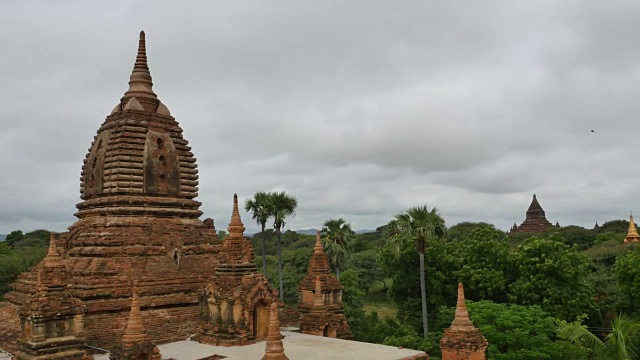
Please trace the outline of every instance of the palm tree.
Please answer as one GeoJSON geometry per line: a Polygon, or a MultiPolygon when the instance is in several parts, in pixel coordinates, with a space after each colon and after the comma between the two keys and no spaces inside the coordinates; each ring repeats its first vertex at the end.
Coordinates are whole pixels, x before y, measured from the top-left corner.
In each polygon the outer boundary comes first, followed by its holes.
{"type": "Polygon", "coordinates": [[[557,332],[560,337],[581,345],[592,350],[595,359],[633,360],[640,358],[640,323],[623,314],[620,314],[611,320],[611,332],[608,333],[603,340],[592,333],[583,325],[579,323],[564,323],[559,327],[557,332]]]}
{"type": "Polygon", "coordinates": [[[428,330],[426,294],[425,272],[424,263],[424,254],[426,246],[430,239],[444,236],[446,233],[446,229],[444,220],[439,214],[435,206],[430,212],[426,205],[411,208],[404,213],[397,214],[394,219],[390,222],[387,230],[388,240],[396,249],[396,253],[399,254],[401,249],[404,249],[408,241],[414,243],[419,255],[420,264],[419,268],[420,274],[423,326],[423,334],[426,339],[428,330]]]}
{"type": "Polygon", "coordinates": [[[277,235],[277,248],[278,264],[279,280],[280,300],[283,302],[284,294],[282,266],[281,245],[281,230],[285,225],[285,219],[291,216],[295,216],[295,210],[297,206],[297,199],[294,197],[289,195],[284,191],[279,192],[270,193],[271,207],[271,215],[274,219],[274,225],[273,225],[277,235]]]}
{"type": "Polygon", "coordinates": [[[348,258],[352,242],[355,238],[355,234],[351,228],[351,225],[341,218],[337,219],[330,219],[325,222],[321,231],[322,235],[322,240],[325,251],[332,265],[336,270],[337,280],[340,281],[340,270],[348,258]]]}
{"type": "Polygon", "coordinates": [[[260,191],[255,193],[252,199],[247,199],[245,203],[245,211],[252,213],[252,217],[261,227],[262,251],[263,273],[266,277],[267,273],[266,244],[265,235],[265,229],[266,223],[271,216],[272,212],[270,194],[265,192],[260,191]]]}

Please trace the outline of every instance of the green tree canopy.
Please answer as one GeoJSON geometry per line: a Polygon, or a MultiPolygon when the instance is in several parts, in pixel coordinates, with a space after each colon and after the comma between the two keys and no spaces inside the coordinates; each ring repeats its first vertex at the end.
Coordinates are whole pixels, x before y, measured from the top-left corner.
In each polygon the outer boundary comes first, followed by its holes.
{"type": "Polygon", "coordinates": [[[585,313],[591,314],[594,310],[593,290],[588,280],[590,259],[573,248],[568,246],[555,239],[540,239],[534,238],[519,246],[514,255],[513,261],[515,265],[516,279],[509,287],[510,292],[509,297],[511,301],[525,305],[540,305],[543,310],[556,317],[569,321],[575,320],[579,316],[585,313]]]}
{"type": "Polygon", "coordinates": [[[340,281],[340,269],[344,268],[350,255],[353,243],[355,240],[355,232],[351,229],[351,225],[341,218],[337,219],[330,219],[325,222],[321,232],[323,247],[332,267],[336,270],[337,279],[340,281]]]}
{"type": "Polygon", "coordinates": [[[497,232],[502,234],[502,238],[506,234],[500,230],[496,229],[494,225],[483,222],[461,222],[450,227],[447,232],[448,238],[453,241],[461,241],[466,240],[471,233],[478,228],[486,228],[491,229],[497,232]]]}
{"type": "Polygon", "coordinates": [[[274,212],[272,208],[271,197],[269,193],[260,191],[254,194],[253,198],[245,200],[245,211],[252,213],[252,217],[261,227],[261,235],[262,245],[261,249],[263,264],[263,274],[267,275],[266,249],[265,228],[267,222],[274,212]]]}
{"type": "Polygon", "coordinates": [[[419,255],[419,266],[421,303],[422,311],[423,334],[426,339],[428,332],[428,317],[425,272],[425,250],[430,240],[444,237],[446,234],[446,228],[444,220],[439,214],[435,207],[430,210],[424,205],[411,208],[403,213],[398,214],[389,224],[387,230],[389,235],[388,241],[395,250],[398,257],[409,242],[413,244],[419,255]]]}
{"type": "Polygon", "coordinates": [[[504,233],[493,228],[484,227],[478,227],[469,234],[460,246],[462,251],[462,267],[457,273],[457,277],[465,286],[467,298],[471,300],[478,300],[482,299],[503,302],[508,301],[507,288],[513,280],[513,263],[508,244],[504,233]]]}

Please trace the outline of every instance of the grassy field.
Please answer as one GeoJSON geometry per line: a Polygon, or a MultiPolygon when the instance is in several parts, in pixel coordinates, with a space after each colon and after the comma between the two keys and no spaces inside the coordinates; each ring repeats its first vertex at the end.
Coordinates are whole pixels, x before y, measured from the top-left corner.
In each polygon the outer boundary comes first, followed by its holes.
{"type": "MultiPolygon", "coordinates": [[[[379,317],[381,318],[385,317],[396,318],[397,312],[397,308],[393,301],[389,300],[386,295],[386,291],[384,289],[384,284],[381,282],[376,282],[369,290],[363,300],[364,308],[365,312],[369,313],[372,310],[377,312],[379,317]]],[[[386,282],[387,287],[389,287],[392,281],[388,280],[386,282]]]]}

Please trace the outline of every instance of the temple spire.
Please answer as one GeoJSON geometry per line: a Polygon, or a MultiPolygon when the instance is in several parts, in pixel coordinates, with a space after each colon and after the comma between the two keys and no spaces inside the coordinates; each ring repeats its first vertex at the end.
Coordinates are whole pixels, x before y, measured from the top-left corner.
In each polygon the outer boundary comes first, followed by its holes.
{"type": "Polygon", "coordinates": [[[271,304],[270,316],[270,320],[264,355],[261,360],[288,360],[288,358],[284,352],[284,347],[280,330],[280,324],[278,314],[278,306],[276,302],[271,304]]]}
{"type": "Polygon", "coordinates": [[[57,249],[55,243],[55,235],[52,231],[50,234],[50,242],[48,252],[45,259],[45,266],[55,266],[60,264],[60,257],[57,251],[57,249]]]}
{"type": "Polygon", "coordinates": [[[229,225],[227,229],[229,233],[229,239],[241,238],[244,236],[243,233],[246,229],[243,224],[240,215],[238,205],[238,199],[237,194],[234,194],[233,207],[231,218],[229,225]]]}
{"type": "Polygon", "coordinates": [[[639,235],[635,224],[634,221],[632,213],[630,215],[630,221],[628,230],[628,234],[624,240],[625,244],[627,242],[636,242],[640,241],[640,235],[639,235]]]}
{"type": "Polygon", "coordinates": [[[308,273],[318,274],[316,273],[330,273],[330,265],[327,257],[324,250],[321,240],[321,232],[317,231],[316,237],[316,241],[314,246],[314,250],[309,263],[308,273]]]}
{"type": "Polygon", "coordinates": [[[474,327],[469,317],[469,314],[465,302],[463,285],[459,282],[458,289],[458,295],[455,316],[451,326],[445,330],[440,342],[441,351],[443,360],[458,360],[463,359],[486,360],[485,352],[488,345],[486,340],[478,328],[474,327]]]}
{"type": "Polygon", "coordinates": [[[133,293],[130,312],[123,338],[123,344],[135,344],[146,340],[146,334],[143,323],[140,307],[138,292],[138,284],[136,280],[133,285],[133,293]]]}
{"type": "Polygon", "coordinates": [[[153,84],[147,61],[145,33],[142,30],[140,34],[137,54],[132,73],[130,76],[129,87],[121,101],[123,107],[128,103],[131,98],[135,98],[146,110],[155,112],[159,104],[158,99],[152,88],[153,84]],[[148,105],[148,107],[144,107],[144,105],[148,105]]]}
{"type": "Polygon", "coordinates": [[[323,246],[321,242],[321,232],[319,231],[317,231],[316,237],[316,241],[314,247],[314,254],[324,254],[324,251],[323,246]]]}
{"type": "Polygon", "coordinates": [[[466,306],[464,294],[464,289],[462,283],[458,283],[458,292],[457,303],[455,313],[455,317],[452,323],[451,329],[456,330],[461,330],[472,329],[473,325],[469,317],[469,314],[466,306]]]}

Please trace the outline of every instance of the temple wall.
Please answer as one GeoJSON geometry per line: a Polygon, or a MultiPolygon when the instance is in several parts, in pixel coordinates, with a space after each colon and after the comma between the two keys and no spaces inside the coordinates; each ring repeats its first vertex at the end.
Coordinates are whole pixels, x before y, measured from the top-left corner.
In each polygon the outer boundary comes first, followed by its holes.
{"type": "MultiPolygon", "coordinates": [[[[183,340],[196,333],[199,317],[199,306],[195,303],[192,307],[183,305],[179,307],[148,310],[142,311],[142,316],[145,328],[155,343],[164,343],[183,340]]],[[[85,314],[85,326],[84,328],[87,340],[87,344],[98,347],[109,348],[122,339],[127,320],[130,311],[127,309],[120,312],[85,314]]]]}

